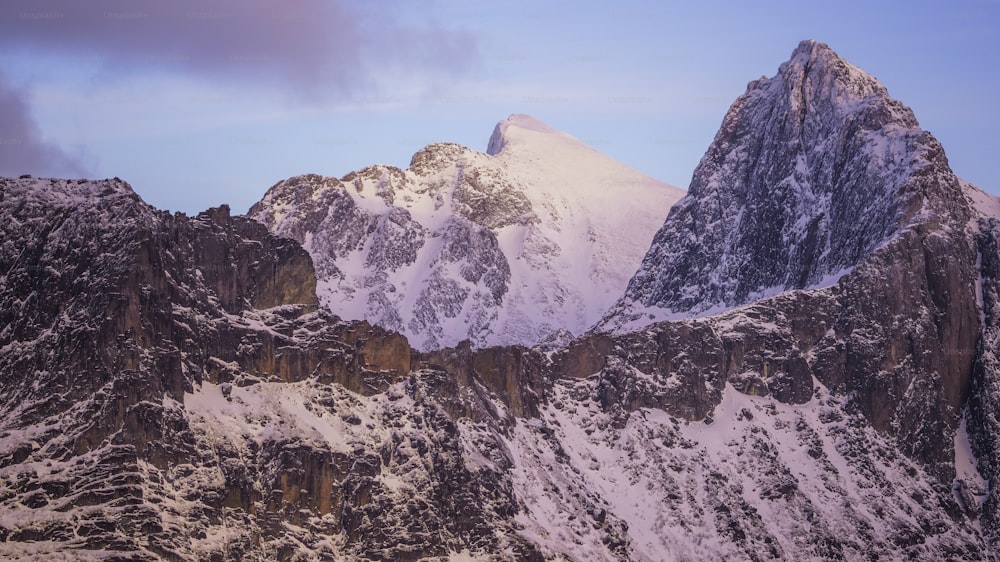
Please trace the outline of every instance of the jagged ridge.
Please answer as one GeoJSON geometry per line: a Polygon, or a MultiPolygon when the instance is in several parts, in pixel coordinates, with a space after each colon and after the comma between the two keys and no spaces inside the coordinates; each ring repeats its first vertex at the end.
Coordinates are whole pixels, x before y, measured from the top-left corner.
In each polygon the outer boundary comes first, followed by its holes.
{"type": "MultiPolygon", "coordinates": [[[[514,534],[509,514],[518,510],[508,480],[497,470],[468,471],[455,424],[439,401],[426,402],[413,396],[447,396],[450,382],[431,371],[411,372],[411,351],[404,338],[361,323],[344,323],[317,306],[315,273],[308,255],[295,241],[271,236],[261,224],[216,208],[194,218],[154,211],[120,180],[90,181],[0,180],[0,321],[0,557],[7,559],[155,560],[412,559],[469,549],[510,553],[511,558],[538,559],[535,549],[514,534]]],[[[473,420],[487,409],[473,396],[449,408],[473,420]]]]}

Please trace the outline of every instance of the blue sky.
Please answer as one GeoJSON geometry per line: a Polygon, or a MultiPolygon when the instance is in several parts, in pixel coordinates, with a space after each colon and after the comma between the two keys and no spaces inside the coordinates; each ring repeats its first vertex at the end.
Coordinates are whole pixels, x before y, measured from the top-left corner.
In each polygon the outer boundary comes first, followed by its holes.
{"type": "Polygon", "coordinates": [[[154,206],[191,213],[225,202],[242,213],[279,179],[307,172],[338,176],[376,162],[406,167],[412,154],[430,142],[449,141],[484,150],[494,124],[512,113],[527,113],[654,177],[686,188],[694,167],[712,139],[728,107],[752,79],[773,75],[802,38],[827,42],[838,54],[880,79],[943,144],[956,173],[994,194],[1000,190],[1000,171],[993,161],[1000,145],[1000,2],[992,0],[881,2],[604,2],[537,0],[367,2],[322,0],[93,0],[6,0],[0,8],[0,175],[123,177],[154,206]]]}

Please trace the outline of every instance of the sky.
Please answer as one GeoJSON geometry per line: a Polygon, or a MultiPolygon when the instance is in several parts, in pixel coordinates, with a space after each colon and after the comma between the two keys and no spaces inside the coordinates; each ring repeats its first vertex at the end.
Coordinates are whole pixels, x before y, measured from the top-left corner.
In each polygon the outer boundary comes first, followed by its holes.
{"type": "Polygon", "coordinates": [[[824,41],[847,60],[878,78],[942,142],[955,173],[992,193],[1000,193],[1000,167],[993,165],[1000,143],[1000,0],[804,2],[800,1],[725,2],[518,0],[380,0],[5,0],[0,6],[0,176],[122,178],[155,207],[193,214],[225,202],[242,214],[278,180],[308,172],[338,177],[377,162],[406,168],[411,155],[429,143],[449,141],[483,151],[495,124],[512,113],[526,113],[657,179],[685,188],[733,100],[756,78],[773,75],[803,38],[824,41]]]}

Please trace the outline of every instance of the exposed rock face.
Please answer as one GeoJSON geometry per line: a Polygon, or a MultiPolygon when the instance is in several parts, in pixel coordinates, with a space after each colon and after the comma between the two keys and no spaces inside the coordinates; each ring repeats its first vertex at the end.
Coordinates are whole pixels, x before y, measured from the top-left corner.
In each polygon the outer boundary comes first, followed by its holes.
{"type": "MultiPolygon", "coordinates": [[[[980,343],[971,395],[968,403],[967,428],[983,482],[970,486],[964,484],[956,489],[957,494],[970,509],[981,509],[984,530],[994,546],[1000,542],[1000,452],[1000,363],[997,352],[1000,341],[1000,202],[993,200],[978,221],[978,248],[981,265],[981,291],[984,328],[980,343]]],[[[970,190],[974,197],[980,201],[993,198],[970,190]]]]}
{"type": "MultiPolygon", "coordinates": [[[[496,469],[469,470],[457,424],[433,398],[443,386],[438,373],[411,371],[411,350],[403,337],[363,323],[345,324],[316,306],[315,277],[308,254],[293,241],[272,236],[260,224],[216,208],[193,218],[154,211],[120,181],[3,180],[0,186],[0,271],[0,387],[0,528],[2,557],[62,555],[114,559],[300,559],[306,556],[407,560],[471,548],[531,560],[537,550],[514,533],[512,518],[519,509],[494,441],[481,443],[497,457],[496,469]]],[[[486,411],[474,394],[462,403],[462,411],[486,411]]]]}
{"type": "Polygon", "coordinates": [[[961,199],[958,184],[937,141],[919,127],[911,111],[890,96],[879,82],[840,58],[824,44],[806,40],[772,78],[755,80],[730,108],[715,139],[695,171],[687,196],[672,210],[606,327],[629,325],[649,307],[657,314],[704,312],[746,303],[776,292],[831,284],[903,228],[930,221],[925,213],[954,215],[956,210],[939,208],[961,199]]]}
{"type": "Polygon", "coordinates": [[[630,169],[528,116],[515,115],[497,125],[486,154],[453,144],[433,144],[415,153],[407,170],[377,164],[338,179],[311,175],[294,177],[275,184],[249,214],[277,234],[298,240],[312,254],[320,279],[319,295],[324,305],[343,318],[360,319],[406,335],[418,349],[429,350],[451,347],[466,339],[476,347],[503,344],[532,345],[561,331],[578,335],[598,320],[624,289],[667,210],[683,193],[630,169]]]}

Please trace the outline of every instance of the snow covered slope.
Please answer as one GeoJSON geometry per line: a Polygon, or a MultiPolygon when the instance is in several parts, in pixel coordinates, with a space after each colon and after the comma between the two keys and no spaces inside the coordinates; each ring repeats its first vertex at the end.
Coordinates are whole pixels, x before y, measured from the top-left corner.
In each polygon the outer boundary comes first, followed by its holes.
{"type": "Polygon", "coordinates": [[[298,240],[312,254],[319,276],[319,297],[333,312],[347,319],[363,319],[406,335],[419,349],[438,349],[469,339],[476,346],[503,344],[533,345],[543,339],[579,333],[597,321],[622,292],[671,205],[681,197],[681,191],[643,175],[526,115],[514,115],[496,126],[486,154],[453,144],[432,144],[415,154],[407,171],[377,164],[338,179],[309,175],[294,177],[275,184],[249,214],[277,234],[298,240]]]}
{"type": "Polygon", "coordinates": [[[687,197],[673,207],[622,299],[601,325],[601,329],[630,329],[655,320],[716,312],[787,290],[832,285],[902,228],[929,220],[938,197],[928,197],[925,189],[953,191],[947,198],[960,197],[958,179],[951,173],[939,142],[920,128],[911,110],[889,96],[885,87],[874,78],[840,58],[826,44],[804,40],[773,77],[754,80],[730,108],[715,139],[695,171],[687,197]]]}
{"type": "MultiPolygon", "coordinates": [[[[962,515],[949,490],[943,491],[921,466],[898,454],[890,440],[872,430],[856,412],[845,412],[846,400],[821,388],[806,406],[790,406],[768,398],[749,396],[727,386],[712,418],[702,422],[684,421],[657,409],[639,409],[624,421],[601,409],[599,402],[579,399],[598,394],[599,379],[582,381],[560,381],[540,418],[517,426],[506,442],[513,457],[513,484],[528,509],[518,519],[525,527],[523,532],[547,552],[576,560],[626,560],[648,562],[680,560],[962,560],[991,559],[976,521],[962,515]]],[[[977,474],[969,480],[970,494],[984,494],[984,484],[977,474]]]]}

